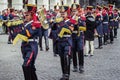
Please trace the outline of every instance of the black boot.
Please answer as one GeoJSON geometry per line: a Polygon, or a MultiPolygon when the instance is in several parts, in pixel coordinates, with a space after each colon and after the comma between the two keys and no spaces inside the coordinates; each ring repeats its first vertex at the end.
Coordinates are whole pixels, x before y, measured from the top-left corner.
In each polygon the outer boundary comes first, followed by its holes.
{"type": "Polygon", "coordinates": [[[73,57],[73,64],[74,68],[73,66],[73,72],[77,72],[78,71],[77,64],[77,54],[76,56],[77,53],[75,49],[74,48],[72,52],[74,53],[72,53],[73,57]]]}
{"type": "Polygon", "coordinates": [[[36,69],[34,68],[32,68],[31,72],[32,80],[38,80],[36,73],[36,69]]]}
{"type": "Polygon", "coordinates": [[[98,47],[95,49],[102,49],[103,48],[102,45],[102,37],[98,37],[98,47]]]}
{"type": "Polygon", "coordinates": [[[110,42],[112,45],[114,40],[113,35],[113,31],[111,29],[110,34],[110,42]]]}
{"type": "Polygon", "coordinates": [[[40,51],[43,51],[42,44],[42,37],[40,35],[39,39],[39,43],[40,51]]]}
{"type": "Polygon", "coordinates": [[[104,45],[107,45],[107,34],[104,34],[104,45]]]}
{"type": "Polygon", "coordinates": [[[61,80],[69,80],[69,75],[68,74],[64,74],[62,77],[62,78],[59,79],[61,80]]]}
{"type": "Polygon", "coordinates": [[[24,79],[27,80],[32,80],[31,72],[32,72],[30,67],[28,67],[22,66],[24,75],[24,79]]]}
{"type": "Polygon", "coordinates": [[[79,73],[83,73],[84,71],[84,50],[80,50],[78,53],[79,65],[79,73]]]}
{"type": "Polygon", "coordinates": [[[70,59],[69,55],[64,55],[60,56],[61,58],[61,64],[63,75],[63,77],[59,80],[69,80],[70,70],[70,59]]]}

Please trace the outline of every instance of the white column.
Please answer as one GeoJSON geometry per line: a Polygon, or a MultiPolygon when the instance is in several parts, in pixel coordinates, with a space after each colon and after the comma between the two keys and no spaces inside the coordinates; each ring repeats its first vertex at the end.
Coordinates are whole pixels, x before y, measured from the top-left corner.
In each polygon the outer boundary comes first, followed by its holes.
{"type": "Polygon", "coordinates": [[[76,3],[79,4],[79,0],[76,0],[76,3]]]}
{"type": "Polygon", "coordinates": [[[73,0],[66,0],[66,4],[69,6],[71,6],[71,5],[73,2],[73,0]]]}
{"type": "Polygon", "coordinates": [[[44,6],[43,1],[44,0],[37,0],[37,8],[40,9],[38,8],[42,7],[43,4],[44,6]]]}
{"type": "Polygon", "coordinates": [[[12,6],[14,9],[18,9],[19,10],[23,9],[23,1],[21,0],[12,0],[12,6]]]}
{"type": "Polygon", "coordinates": [[[46,9],[47,11],[49,8],[49,0],[37,0],[37,6],[39,10],[40,6],[41,8],[43,4],[46,9]]]}
{"type": "Polygon", "coordinates": [[[61,0],[55,0],[56,3],[55,6],[58,2],[60,6],[61,4],[61,0]]]}
{"type": "MultiPolygon", "coordinates": [[[[35,1],[36,0],[28,0],[28,4],[36,4],[35,1]]],[[[38,0],[38,1],[39,1],[40,0],[38,0]]]]}
{"type": "Polygon", "coordinates": [[[56,0],[50,0],[50,9],[54,9],[54,5],[56,5],[56,3],[57,5],[56,0]]]}
{"type": "Polygon", "coordinates": [[[7,0],[0,0],[0,11],[1,11],[8,8],[8,4],[7,0]]]}

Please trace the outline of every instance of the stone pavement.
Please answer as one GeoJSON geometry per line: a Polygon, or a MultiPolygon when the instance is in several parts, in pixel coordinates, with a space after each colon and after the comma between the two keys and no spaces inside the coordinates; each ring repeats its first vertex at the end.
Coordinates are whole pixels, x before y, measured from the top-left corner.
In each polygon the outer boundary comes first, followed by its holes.
{"type": "MultiPolygon", "coordinates": [[[[85,57],[85,70],[84,74],[74,73],[72,71],[72,65],[71,68],[71,73],[70,80],[120,80],[120,51],[119,53],[120,45],[120,32],[118,33],[119,37],[116,39],[115,40],[114,44],[110,44],[106,46],[104,46],[104,48],[100,50],[95,50],[95,55],[92,57],[85,57]]],[[[21,53],[20,48],[20,42],[15,46],[7,44],[7,35],[0,35],[0,80],[24,80],[22,70],[22,66],[21,68],[22,62],[23,62],[21,53]]],[[[44,51],[39,51],[39,53],[36,62],[36,66],[38,78],[40,80],[59,80],[62,74],[61,73],[61,69],[59,59],[59,57],[53,57],[52,46],[52,42],[50,39],[50,49],[47,53],[44,49],[44,51]]],[[[97,47],[97,42],[95,39],[95,47],[97,47]]]]}

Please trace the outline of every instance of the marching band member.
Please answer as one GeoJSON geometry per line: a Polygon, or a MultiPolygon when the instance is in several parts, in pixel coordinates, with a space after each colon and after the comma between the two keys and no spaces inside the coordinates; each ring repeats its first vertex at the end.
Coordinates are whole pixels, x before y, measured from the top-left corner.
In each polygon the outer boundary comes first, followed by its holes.
{"type": "Polygon", "coordinates": [[[85,25],[85,19],[84,21],[85,16],[82,16],[82,11],[79,9],[81,9],[79,4],[73,3],[71,6],[72,15],[72,19],[74,19],[78,22],[74,25],[74,29],[72,35],[72,48],[73,62],[73,70],[74,68],[73,72],[77,72],[78,70],[78,65],[79,67],[79,71],[80,73],[84,72],[84,31],[86,30],[85,25]],[[77,57],[78,55],[78,59],[77,61],[77,57]]]}
{"type": "Polygon", "coordinates": [[[43,51],[42,42],[42,38],[44,35],[45,43],[46,51],[50,50],[49,49],[49,44],[48,35],[48,31],[49,27],[47,18],[46,15],[47,17],[47,12],[44,6],[44,4],[41,9],[41,10],[40,14],[41,12],[40,16],[41,18],[40,19],[42,27],[41,28],[39,39],[39,46],[41,51],[43,51]],[[45,19],[45,20],[44,21],[44,19],[45,19]],[[47,25],[47,26],[46,27],[46,25],[47,25]]]}
{"type": "Polygon", "coordinates": [[[114,38],[117,38],[117,30],[119,26],[119,22],[118,21],[119,17],[118,10],[119,9],[115,8],[113,13],[114,17],[114,38]]]}
{"type": "Polygon", "coordinates": [[[111,4],[109,4],[109,13],[108,11],[109,19],[109,32],[110,30],[109,35],[111,45],[112,44],[114,40],[113,35],[114,22],[113,19],[114,19],[113,10],[113,5],[111,4]]]}
{"type": "Polygon", "coordinates": [[[103,9],[102,13],[103,19],[103,28],[104,40],[103,38],[104,42],[104,45],[107,45],[108,40],[109,28],[108,27],[109,17],[107,11],[108,13],[108,7],[104,6],[103,9]]]}
{"type": "Polygon", "coordinates": [[[61,21],[58,22],[59,27],[58,28],[58,40],[57,38],[58,44],[58,53],[60,57],[60,59],[62,71],[63,76],[62,77],[60,80],[69,80],[70,72],[70,61],[71,53],[72,41],[72,37],[71,37],[73,29],[74,29],[73,24],[77,23],[76,22],[76,20],[69,18],[68,17],[70,10],[69,12],[70,8],[68,6],[64,5],[63,4],[63,0],[62,2],[62,6],[60,6],[61,21]]]}
{"type": "Polygon", "coordinates": [[[23,58],[24,61],[22,66],[25,80],[38,80],[37,77],[36,73],[35,62],[38,52],[38,45],[36,40],[39,35],[40,30],[39,32],[39,30],[41,26],[41,25],[37,19],[36,12],[37,8],[36,5],[31,4],[27,4],[26,7],[27,7],[27,11],[25,16],[24,29],[16,35],[15,40],[14,38],[13,44],[15,45],[19,39],[22,39],[21,50],[23,58]]]}
{"type": "Polygon", "coordinates": [[[51,29],[50,36],[49,36],[53,41],[53,50],[54,56],[57,56],[58,52],[58,46],[57,43],[58,45],[57,39],[58,35],[57,37],[57,32],[58,28],[57,25],[58,25],[57,21],[54,20],[59,19],[60,15],[60,11],[59,13],[60,9],[59,8],[60,6],[58,4],[54,6],[54,17],[53,15],[54,21],[52,18],[50,23],[51,29]]]}
{"type": "Polygon", "coordinates": [[[95,49],[102,49],[103,48],[102,45],[103,43],[102,42],[103,30],[102,21],[103,17],[102,19],[102,14],[100,13],[102,8],[100,7],[102,6],[97,6],[96,11],[96,18],[95,16],[96,24],[96,28],[98,35],[98,47],[95,49]]]}

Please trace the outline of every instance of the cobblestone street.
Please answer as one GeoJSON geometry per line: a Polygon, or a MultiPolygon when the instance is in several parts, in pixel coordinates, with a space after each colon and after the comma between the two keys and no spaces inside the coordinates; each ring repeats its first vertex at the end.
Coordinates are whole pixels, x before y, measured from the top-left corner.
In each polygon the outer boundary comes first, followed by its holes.
{"type": "MultiPolygon", "coordinates": [[[[84,74],[77,73],[73,73],[72,70],[73,68],[71,63],[71,73],[70,80],[120,80],[120,51],[119,53],[120,45],[120,32],[118,35],[118,38],[114,40],[114,44],[110,44],[103,46],[104,48],[100,50],[96,50],[96,48],[94,53],[95,53],[93,57],[85,57],[85,70],[84,74]]],[[[20,49],[20,41],[16,46],[10,45],[12,44],[8,45],[7,42],[7,35],[0,35],[0,80],[24,80],[22,71],[22,67],[21,66],[23,61],[20,49]]],[[[60,64],[59,57],[55,57],[53,56],[52,47],[52,42],[50,39],[50,49],[47,53],[45,50],[45,48],[44,47],[44,51],[39,51],[39,53],[36,62],[36,66],[38,78],[40,80],[58,80],[60,79],[62,74],[60,64]]],[[[95,47],[97,47],[97,42],[95,39],[95,47]]],[[[119,29],[118,32],[120,31],[119,29]]]]}

